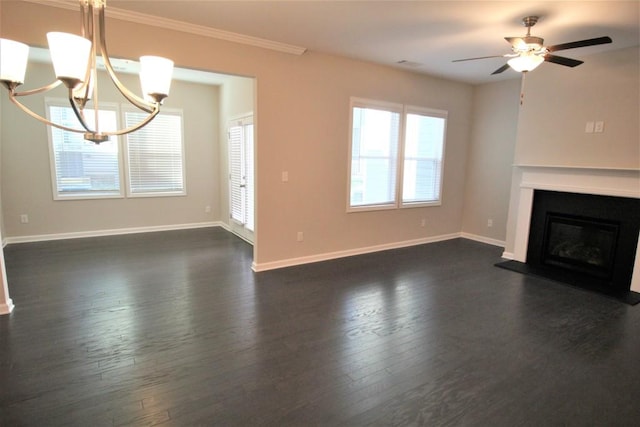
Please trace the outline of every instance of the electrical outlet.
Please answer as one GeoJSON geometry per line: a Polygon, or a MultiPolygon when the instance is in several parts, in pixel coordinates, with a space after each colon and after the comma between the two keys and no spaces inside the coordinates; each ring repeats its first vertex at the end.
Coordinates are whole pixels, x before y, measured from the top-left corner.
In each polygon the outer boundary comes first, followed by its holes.
{"type": "Polygon", "coordinates": [[[604,131],[604,121],[596,121],[594,127],[594,132],[597,133],[603,133],[604,131]]]}
{"type": "Polygon", "coordinates": [[[211,206],[207,205],[206,207],[205,205],[205,213],[210,213],[211,211],[211,206]]]}
{"type": "Polygon", "coordinates": [[[590,122],[586,122],[585,129],[585,133],[593,133],[594,131],[595,123],[592,121],[588,121],[590,122]]]}
{"type": "Polygon", "coordinates": [[[22,224],[26,224],[29,223],[29,219],[27,214],[21,214],[20,217],[20,221],[22,224]]]}
{"type": "Polygon", "coordinates": [[[426,225],[426,219],[424,218],[422,218],[421,223],[420,222],[421,227],[425,227],[426,225]]]}
{"type": "Polygon", "coordinates": [[[302,242],[304,240],[304,236],[302,231],[298,231],[300,232],[297,232],[297,240],[298,242],[302,242]]]}
{"type": "Polygon", "coordinates": [[[488,219],[487,223],[487,227],[493,227],[493,221],[492,219],[488,219]]]}
{"type": "Polygon", "coordinates": [[[282,182],[288,182],[289,180],[289,178],[288,171],[283,171],[282,170],[281,177],[282,182]]]}

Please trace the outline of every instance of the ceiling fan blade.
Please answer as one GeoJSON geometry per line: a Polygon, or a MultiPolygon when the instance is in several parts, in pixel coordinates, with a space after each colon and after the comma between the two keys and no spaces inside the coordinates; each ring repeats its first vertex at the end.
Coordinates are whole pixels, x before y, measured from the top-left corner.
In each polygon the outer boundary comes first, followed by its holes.
{"type": "Polygon", "coordinates": [[[547,47],[547,51],[552,52],[560,50],[570,49],[589,46],[611,43],[612,39],[606,36],[605,37],[601,37],[583,40],[565,43],[547,47]]]}
{"type": "Polygon", "coordinates": [[[562,65],[570,67],[575,67],[583,63],[583,61],[573,59],[554,55],[548,54],[547,53],[544,57],[545,61],[562,65]]]}
{"type": "Polygon", "coordinates": [[[499,74],[503,72],[509,68],[509,66],[508,64],[504,64],[504,65],[494,71],[491,75],[499,74]]]}
{"type": "Polygon", "coordinates": [[[484,59],[502,57],[504,57],[504,55],[494,55],[490,56],[486,56],[469,58],[462,59],[452,60],[452,62],[460,62],[473,60],[484,59]]]}

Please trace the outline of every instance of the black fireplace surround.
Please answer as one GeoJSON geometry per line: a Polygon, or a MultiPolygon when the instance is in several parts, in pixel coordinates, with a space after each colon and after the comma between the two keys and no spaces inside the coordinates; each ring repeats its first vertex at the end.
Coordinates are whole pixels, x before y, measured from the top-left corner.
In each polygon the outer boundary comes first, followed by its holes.
{"type": "Polygon", "coordinates": [[[531,218],[526,264],[529,269],[553,279],[616,296],[620,296],[629,293],[631,284],[640,228],[640,199],[631,198],[560,192],[541,190],[535,190],[531,218]]]}

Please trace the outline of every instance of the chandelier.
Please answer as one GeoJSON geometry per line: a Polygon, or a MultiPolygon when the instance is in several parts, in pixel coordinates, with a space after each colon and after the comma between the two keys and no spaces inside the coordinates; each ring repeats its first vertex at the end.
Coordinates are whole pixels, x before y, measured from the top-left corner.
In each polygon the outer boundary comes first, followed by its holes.
{"type": "Polygon", "coordinates": [[[98,144],[107,140],[110,136],[121,135],[136,131],[149,123],[160,111],[160,106],[169,93],[174,62],[165,58],[154,56],[141,56],[140,61],[140,78],[143,97],[137,96],[123,85],[116,76],[107,52],[105,32],[105,14],[106,0],[79,0],[83,33],[79,35],[57,32],[48,32],[47,37],[51,57],[56,77],[56,81],[40,88],[19,92],[15,90],[24,82],[28,58],[29,46],[13,40],[0,39],[0,81],[8,90],[9,99],[24,112],[47,125],[67,131],[84,134],[84,139],[98,144]],[[96,58],[98,54],[102,57],[106,71],[116,88],[131,104],[148,113],[147,117],[140,122],[130,127],[114,131],[101,131],[99,119],[97,72],[96,58]],[[75,128],[55,123],[39,115],[20,103],[19,97],[43,93],[55,88],[62,84],[68,89],[68,100],[82,128],[75,128]],[[94,126],[90,126],[84,111],[91,99],[94,126]]]}

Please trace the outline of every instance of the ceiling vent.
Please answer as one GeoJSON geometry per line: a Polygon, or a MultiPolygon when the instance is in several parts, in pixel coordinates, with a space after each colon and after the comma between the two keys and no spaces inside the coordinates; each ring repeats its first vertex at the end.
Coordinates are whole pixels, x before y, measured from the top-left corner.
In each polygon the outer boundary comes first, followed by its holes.
{"type": "Polygon", "coordinates": [[[411,68],[416,68],[422,66],[423,64],[417,62],[406,60],[400,60],[396,62],[398,63],[396,64],[411,68]]]}

